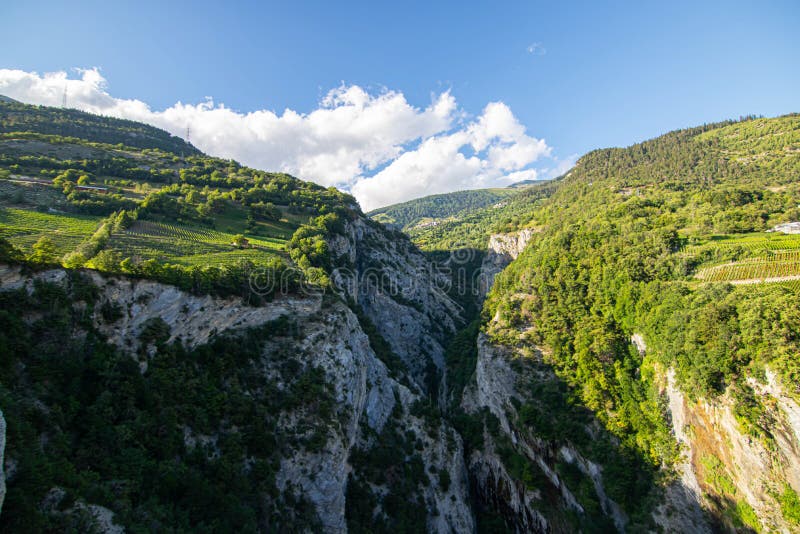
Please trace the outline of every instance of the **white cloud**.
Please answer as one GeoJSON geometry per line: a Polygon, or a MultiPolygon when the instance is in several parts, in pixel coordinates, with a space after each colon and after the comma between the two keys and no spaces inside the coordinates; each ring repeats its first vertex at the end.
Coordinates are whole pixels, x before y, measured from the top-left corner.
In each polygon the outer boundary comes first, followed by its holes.
{"type": "Polygon", "coordinates": [[[542,56],[546,55],[547,50],[540,42],[536,42],[529,45],[525,50],[531,55],[538,56],[542,56]]]}
{"type": "Polygon", "coordinates": [[[519,123],[504,103],[490,103],[479,118],[454,132],[428,138],[415,149],[408,150],[375,175],[361,179],[353,186],[352,191],[362,203],[366,200],[369,204],[366,209],[396,202],[397,197],[405,199],[457,190],[497,186],[525,179],[533,179],[537,174],[534,169],[521,170],[542,157],[550,155],[551,149],[544,140],[535,139],[525,134],[525,128],[519,123]],[[468,146],[475,153],[469,157],[463,154],[468,146]]]}
{"type": "Polygon", "coordinates": [[[66,72],[40,74],[16,70],[0,69],[0,93],[27,103],[60,106],[66,88],[68,107],[105,115],[141,121],[160,127],[178,136],[185,136],[186,128],[191,126],[191,142],[205,152],[216,156],[235,159],[247,165],[267,170],[282,171],[328,186],[335,186],[351,191],[366,210],[424,195],[470,188],[495,186],[518,180],[514,176],[537,176],[531,165],[542,157],[550,157],[551,149],[544,140],[529,136],[508,106],[500,102],[489,103],[477,119],[468,120],[449,91],[432,96],[431,103],[425,108],[412,107],[401,92],[386,90],[373,94],[358,86],[342,84],[324,96],[315,110],[303,114],[288,108],[279,114],[269,110],[240,113],[210,99],[198,104],[177,103],[161,111],[153,110],[141,100],[116,98],[107,93],[108,84],[97,68],[77,70],[78,78],[70,78],[66,72]]]}

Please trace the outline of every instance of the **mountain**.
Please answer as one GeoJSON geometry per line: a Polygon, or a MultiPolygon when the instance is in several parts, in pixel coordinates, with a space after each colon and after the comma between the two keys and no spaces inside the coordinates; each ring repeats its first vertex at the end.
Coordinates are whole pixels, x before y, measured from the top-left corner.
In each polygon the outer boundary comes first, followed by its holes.
{"type": "Polygon", "coordinates": [[[534,185],[540,184],[547,180],[537,179],[530,179],[528,180],[524,180],[514,183],[509,186],[511,188],[522,188],[534,185]]]}
{"type": "Polygon", "coordinates": [[[0,133],[27,132],[65,137],[74,136],[86,141],[112,145],[121,144],[131,147],[143,149],[151,148],[179,155],[197,155],[201,152],[185,141],[163,130],[138,122],[96,115],[72,109],[63,109],[41,106],[33,106],[20,103],[7,97],[1,97],[0,102],[0,133]]]}
{"type": "Polygon", "coordinates": [[[402,229],[407,229],[417,226],[429,226],[438,224],[441,220],[456,216],[461,213],[467,212],[499,203],[507,197],[516,193],[509,189],[495,188],[460,191],[428,196],[374,210],[367,215],[381,223],[402,229]]]}
{"type": "MultiPolygon", "coordinates": [[[[113,140],[150,127],[78,113],[68,136],[47,129],[65,110],[17,105],[13,114],[0,116],[0,451],[4,457],[0,488],[0,530],[12,532],[83,530],[118,531],[587,532],[631,531],[704,532],[796,531],[800,526],[800,399],[799,235],[769,230],[800,220],[800,116],[751,118],[676,131],[635,146],[591,151],[566,176],[528,188],[436,196],[386,209],[378,214],[406,227],[407,235],[374,221],[345,193],[197,153],[113,140]],[[425,213],[440,224],[414,224],[425,213]]],[[[152,132],[153,144],[169,140],[165,132],[152,132]]]]}
{"type": "Polygon", "coordinates": [[[599,150],[586,155],[547,198],[520,216],[512,232],[492,237],[488,259],[506,261],[486,300],[474,355],[475,383],[467,386],[461,406],[470,414],[487,405],[500,422],[494,450],[506,451],[502,470],[484,453],[474,453],[468,462],[494,494],[511,484],[519,488],[520,498],[511,505],[518,529],[530,529],[531,518],[564,528],[651,529],[657,525],[668,531],[796,531],[800,524],[798,501],[798,353],[798,324],[800,264],[795,261],[800,236],[766,232],[775,226],[800,219],[800,115],[769,119],[753,119],[682,130],[624,149],[599,150]],[[577,519],[554,514],[547,503],[566,489],[576,498],[577,519]]]}
{"type": "MultiPolygon", "coordinates": [[[[81,114],[76,124],[67,124],[70,138],[50,133],[48,123],[65,116],[62,109],[19,107],[1,118],[6,133],[0,134],[0,282],[0,405],[5,421],[6,494],[0,521],[2,531],[99,530],[256,531],[360,529],[462,531],[475,529],[460,437],[435,409],[446,388],[445,346],[464,321],[460,307],[441,289],[448,284],[406,237],[365,218],[351,196],[281,174],[266,173],[207,156],[106,143],[129,135],[129,123],[81,114]],[[93,124],[99,121],[107,128],[101,138],[93,124]]],[[[162,131],[150,138],[169,139],[162,131]]]]}

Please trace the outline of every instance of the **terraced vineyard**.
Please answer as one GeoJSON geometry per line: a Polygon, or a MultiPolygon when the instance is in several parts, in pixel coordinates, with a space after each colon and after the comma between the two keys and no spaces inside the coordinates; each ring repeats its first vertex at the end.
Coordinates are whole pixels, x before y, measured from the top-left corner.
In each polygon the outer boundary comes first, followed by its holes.
{"type": "Polygon", "coordinates": [[[109,247],[125,257],[153,258],[186,265],[217,265],[233,263],[240,259],[246,259],[256,262],[262,261],[281,253],[285,247],[285,241],[271,238],[255,238],[246,236],[252,248],[239,249],[231,245],[235,235],[210,229],[183,226],[175,224],[149,221],[137,221],[130,229],[112,235],[109,247]]]}
{"type": "Polygon", "coordinates": [[[760,254],[768,251],[800,249],[800,235],[795,234],[776,233],[757,233],[742,235],[729,235],[715,236],[703,243],[687,246],[684,251],[692,256],[708,250],[725,250],[738,249],[755,254],[760,254]]]}
{"type": "Polygon", "coordinates": [[[60,254],[64,254],[73,250],[85,239],[93,234],[102,219],[101,217],[61,213],[46,213],[30,210],[11,208],[0,208],[0,237],[6,238],[14,245],[26,252],[30,251],[33,244],[40,238],[44,236],[51,238],[60,254]]]}
{"type": "Polygon", "coordinates": [[[749,283],[790,281],[800,277],[800,235],[772,234],[755,234],[737,238],[733,237],[713,240],[709,243],[693,247],[687,247],[687,253],[696,254],[713,250],[724,252],[734,252],[745,257],[739,260],[704,267],[695,274],[698,279],[709,282],[728,282],[744,284],[749,283]]]}

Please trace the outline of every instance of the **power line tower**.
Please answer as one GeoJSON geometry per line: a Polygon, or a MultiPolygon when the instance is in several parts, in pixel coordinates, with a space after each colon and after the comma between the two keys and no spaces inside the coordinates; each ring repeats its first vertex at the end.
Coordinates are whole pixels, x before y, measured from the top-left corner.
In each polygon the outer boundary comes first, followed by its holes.
{"type": "Polygon", "coordinates": [[[186,141],[189,145],[190,143],[190,125],[187,125],[186,130],[186,141]]]}
{"type": "Polygon", "coordinates": [[[67,105],[67,86],[65,83],[62,99],[62,108],[66,109],[67,105]]]}

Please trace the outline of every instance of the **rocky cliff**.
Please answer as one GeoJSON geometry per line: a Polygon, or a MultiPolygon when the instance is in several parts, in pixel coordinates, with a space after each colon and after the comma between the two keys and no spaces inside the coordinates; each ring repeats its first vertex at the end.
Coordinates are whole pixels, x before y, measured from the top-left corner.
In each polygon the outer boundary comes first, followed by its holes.
{"type": "MultiPolygon", "coordinates": [[[[534,426],[524,423],[527,407],[539,402],[535,392],[558,386],[558,379],[546,365],[542,364],[540,350],[527,348],[517,352],[493,344],[482,333],[478,339],[478,354],[474,382],[466,389],[462,404],[464,410],[475,415],[486,409],[497,422],[484,425],[484,450],[474,450],[467,461],[484,504],[495,508],[516,532],[567,532],[586,525],[588,521],[624,532],[628,519],[621,507],[606,494],[601,466],[587,458],[568,440],[551,439],[534,426]],[[587,503],[596,506],[594,510],[587,510],[587,503]],[[583,499],[577,497],[575,491],[583,492],[583,499]],[[564,479],[571,478],[572,486],[564,479]]],[[[583,430],[590,434],[599,434],[596,423],[589,421],[583,430]]]]}
{"type": "MultiPolygon", "coordinates": [[[[408,366],[411,383],[378,357],[358,317],[342,299],[332,295],[283,296],[264,306],[249,307],[240,299],[192,295],[169,286],[149,281],[105,276],[89,271],[79,277],[92,286],[96,304],[87,308],[87,302],[74,302],[73,308],[90,310],[92,326],[117,348],[137,360],[142,374],[159,358],[158,343],[178,343],[187,348],[201,346],[216,337],[264,325],[281,318],[290,318],[298,334],[291,340],[264,341],[262,372],[264,383],[290,381],[283,368],[284,362],[272,356],[290,350],[293,361],[302,362],[300,368],[319,370],[333,399],[333,414],[312,413],[302,408],[280,412],[279,427],[301,440],[317,431],[319,444],[314,447],[291,447],[282,451],[274,485],[281,494],[291,494],[295,500],[310,503],[321,528],[328,532],[346,532],[348,492],[355,485],[372,500],[378,519],[392,515],[384,503],[390,499],[404,499],[421,511],[427,530],[438,532],[468,532],[475,529],[461,439],[447,423],[427,416],[428,395],[424,375],[432,363],[443,378],[443,344],[458,312],[446,297],[432,295],[435,285],[428,282],[424,263],[413,247],[397,250],[372,229],[357,224],[350,229],[351,240],[338,241],[339,252],[350,256],[356,269],[350,276],[359,284],[343,296],[357,302],[391,348],[408,366]],[[395,484],[370,457],[391,445],[395,453],[416,467],[403,495],[395,495],[395,484]],[[399,298],[364,273],[368,267],[384,264],[382,275],[405,286],[399,298]],[[169,335],[156,342],[143,335],[156,319],[169,335]],[[360,244],[363,239],[373,239],[378,248],[364,249],[360,244]],[[418,285],[408,284],[407,276],[422,282],[418,285]]],[[[31,296],[45,283],[69,290],[76,274],[59,269],[26,275],[18,266],[0,268],[1,291],[25,290],[31,296]]],[[[223,435],[201,433],[184,426],[184,443],[188,449],[202,445],[214,451],[223,435]]],[[[101,507],[90,503],[73,513],[101,507]]],[[[55,486],[53,495],[64,492],[55,486]]]]}
{"type": "Polygon", "coordinates": [[[461,309],[446,293],[451,280],[431,262],[402,234],[389,232],[378,224],[361,218],[347,224],[344,234],[334,234],[329,243],[336,267],[331,276],[334,288],[342,297],[355,303],[388,343],[393,353],[402,360],[420,391],[436,394],[428,391],[431,387],[440,389],[442,394],[446,388],[444,349],[449,338],[463,321],[461,309]]]}
{"type": "Polygon", "coordinates": [[[760,413],[755,427],[744,415],[734,399],[735,392],[731,388],[721,397],[713,399],[693,399],[677,386],[674,371],[670,369],[666,374],[664,386],[669,405],[674,434],[683,446],[683,462],[678,466],[683,486],[690,489],[695,501],[714,514],[728,530],[745,529],[772,532],[796,532],[798,527],[787,520],[787,504],[800,489],[800,406],[786,394],[775,373],[767,369],[763,381],[749,380],[751,406],[756,406],[760,413]]]}
{"type": "MultiPolygon", "coordinates": [[[[694,398],[679,388],[673,369],[656,374],[675,440],[680,444],[680,456],[674,466],[663,466],[661,478],[652,481],[651,494],[638,511],[634,526],[624,503],[613,498],[619,482],[607,455],[596,456],[596,447],[580,443],[582,431],[597,443],[604,441],[617,448],[618,442],[607,437],[596,420],[580,417],[564,432],[553,431],[553,424],[543,413],[548,410],[560,411],[552,393],[564,387],[542,359],[541,349],[523,344],[514,349],[492,343],[485,334],[479,334],[475,376],[463,395],[462,408],[482,420],[483,447],[468,452],[467,462],[480,505],[498,513],[509,527],[518,532],[567,532],[592,525],[624,532],[632,528],[661,529],[666,532],[797,532],[795,511],[800,473],[800,407],[780,383],[776,374],[767,368],[761,380],[749,379],[746,393],[732,387],[723,395],[714,399],[694,398]],[[758,417],[742,413],[742,394],[748,394],[746,404],[758,417]]],[[[635,348],[646,353],[646,342],[641,335],[634,336],[635,348]]]]}
{"type": "MultiPolygon", "coordinates": [[[[290,400],[274,407],[276,441],[271,488],[260,497],[289,523],[302,521],[309,529],[333,532],[371,528],[389,530],[400,525],[437,532],[473,532],[488,514],[516,532],[628,531],[662,529],[667,532],[758,531],[793,532],[796,526],[786,517],[800,487],[800,407],[768,368],[762,378],[715,399],[696,399],[681,390],[672,371],[664,370],[657,381],[682,456],[657,477],[644,469],[590,411],[572,406],[568,389],[546,362],[546,348],[532,345],[523,337],[496,344],[485,332],[478,335],[474,367],[457,407],[466,419],[444,402],[448,386],[447,345],[462,322],[461,309],[447,295],[448,278],[427,261],[409,241],[357,218],[329,242],[336,267],[331,274],[332,291],[278,296],[262,306],[249,306],[242,299],[195,295],[152,281],[56,269],[31,274],[18,267],[0,267],[0,291],[18,291],[33,297],[48,287],[64,289],[76,318],[70,336],[80,340],[91,329],[118,351],[136,362],[136,373],[145,376],[161,364],[165,346],[181,346],[180,352],[204,348],[218,339],[288,320],[291,332],[260,338],[258,360],[247,363],[256,371],[241,379],[256,386],[243,395],[254,404],[263,388],[290,400]],[[733,398],[745,394],[758,418],[744,417],[733,398]],[[313,375],[314,385],[300,380],[313,375]]],[[[73,526],[78,517],[105,532],[120,532],[120,511],[113,500],[98,502],[55,484],[36,501],[44,514],[73,526]]],[[[241,431],[228,421],[211,430],[176,420],[183,451],[218,456],[241,431]]],[[[489,267],[499,269],[523,250],[531,232],[493,237],[489,267]]],[[[21,453],[15,446],[12,431],[4,465],[16,466],[21,453]]],[[[630,342],[643,358],[648,353],[645,337],[635,333],[630,342]]],[[[31,396],[30,404],[49,418],[54,410],[31,396]]],[[[0,458],[5,444],[4,420],[0,416],[0,458]]],[[[44,312],[36,311],[23,319],[33,326],[44,312]]],[[[257,456],[242,459],[246,470],[260,462],[257,456]]],[[[237,380],[225,378],[220,388],[238,388],[237,380]]],[[[9,491],[14,491],[16,467],[8,473],[9,491]]],[[[46,445],[52,430],[44,430],[36,439],[46,445]]]]}
{"type": "Polygon", "coordinates": [[[495,277],[512,261],[522,252],[535,232],[533,229],[528,228],[509,234],[492,234],[490,237],[486,254],[481,265],[481,278],[479,288],[481,298],[485,297],[494,282],[495,277]]]}

